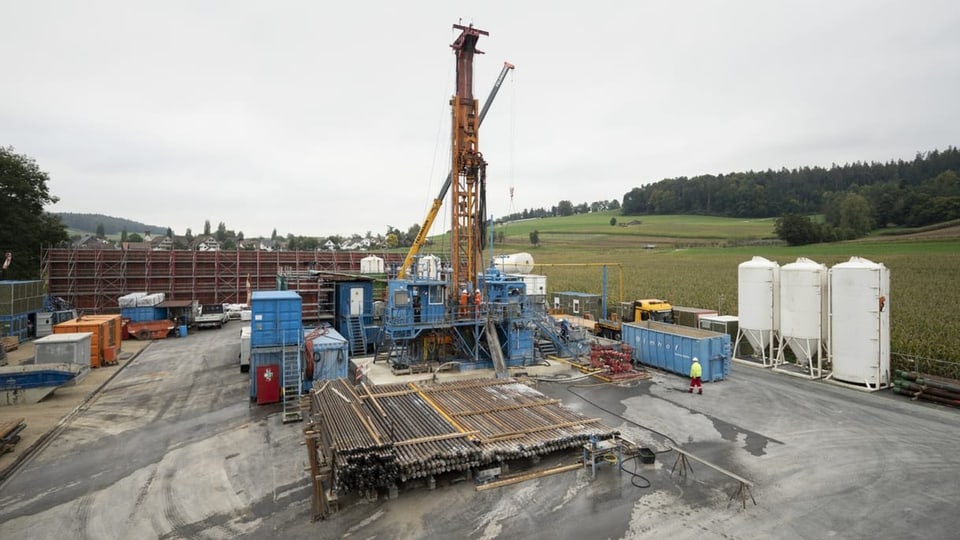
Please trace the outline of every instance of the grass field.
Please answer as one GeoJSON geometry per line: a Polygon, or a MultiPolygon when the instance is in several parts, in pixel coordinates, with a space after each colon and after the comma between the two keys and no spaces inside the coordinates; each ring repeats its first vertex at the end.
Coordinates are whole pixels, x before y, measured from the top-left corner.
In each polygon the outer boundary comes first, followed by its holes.
{"type": "MultiPolygon", "coordinates": [[[[505,234],[504,243],[495,247],[497,253],[530,252],[538,265],[533,272],[547,275],[549,291],[577,291],[601,293],[603,271],[598,267],[549,266],[553,264],[588,263],[608,263],[608,289],[611,302],[619,302],[619,283],[622,278],[624,300],[657,296],[678,305],[715,309],[725,314],[737,314],[738,265],[758,255],[785,265],[802,256],[830,266],[858,255],[889,267],[891,275],[891,293],[887,303],[891,311],[891,349],[896,353],[960,363],[960,322],[954,312],[960,301],[960,235],[927,239],[923,236],[873,237],[859,241],[797,247],[774,245],[739,245],[752,240],[770,239],[773,235],[773,220],[738,220],[722,218],[675,216],[642,216],[641,224],[628,227],[609,226],[610,213],[511,222],[497,229],[505,234]],[[529,241],[529,231],[538,230],[540,246],[535,248],[529,241]]],[[[617,215],[618,222],[631,220],[617,215]]]]}
{"type": "Polygon", "coordinates": [[[555,242],[572,241],[579,238],[600,236],[620,239],[673,241],[685,239],[709,242],[775,238],[774,229],[774,219],[743,219],[700,216],[645,216],[629,217],[619,216],[617,210],[597,213],[517,221],[504,224],[502,229],[508,237],[508,242],[515,241],[529,244],[529,233],[536,230],[542,235],[549,234],[555,242]],[[610,226],[610,218],[616,218],[617,225],[610,226]]]}

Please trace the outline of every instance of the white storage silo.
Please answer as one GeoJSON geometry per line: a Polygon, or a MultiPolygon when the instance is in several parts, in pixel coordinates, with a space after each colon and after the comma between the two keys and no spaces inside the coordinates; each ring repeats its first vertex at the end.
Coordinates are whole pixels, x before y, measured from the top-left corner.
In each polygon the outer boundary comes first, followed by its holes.
{"type": "Polygon", "coordinates": [[[385,273],[384,259],[378,256],[373,255],[362,258],[360,261],[360,274],[381,273],[379,274],[385,273]]]}
{"type": "Polygon", "coordinates": [[[739,350],[739,341],[745,337],[757,355],[760,357],[764,365],[773,365],[776,334],[779,324],[779,264],[756,255],[749,261],[742,263],[738,266],[738,312],[740,321],[739,334],[734,350],[739,350]]]}
{"type": "Polygon", "coordinates": [[[781,267],[779,273],[780,306],[779,329],[778,364],[782,363],[785,350],[784,346],[789,347],[796,357],[798,365],[806,369],[810,376],[817,378],[822,377],[822,363],[828,331],[828,270],[826,266],[806,258],[799,258],[796,262],[787,264],[781,267]]]}
{"type": "Polygon", "coordinates": [[[524,252],[494,256],[494,265],[501,273],[508,274],[528,274],[532,272],[534,267],[534,260],[531,254],[524,252]]]}
{"type": "Polygon", "coordinates": [[[833,379],[866,386],[871,389],[882,388],[890,384],[890,281],[889,270],[882,264],[858,257],[852,257],[848,262],[835,265],[829,270],[830,296],[830,348],[833,365],[833,379]]]}
{"type": "Polygon", "coordinates": [[[441,259],[435,255],[427,255],[420,258],[417,263],[417,277],[428,279],[438,279],[441,271],[442,266],[441,259]]]}

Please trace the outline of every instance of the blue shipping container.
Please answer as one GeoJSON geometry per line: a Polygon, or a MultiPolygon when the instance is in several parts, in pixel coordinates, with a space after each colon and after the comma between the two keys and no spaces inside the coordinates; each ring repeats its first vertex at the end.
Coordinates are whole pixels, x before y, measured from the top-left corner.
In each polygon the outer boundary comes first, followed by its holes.
{"type": "Polygon", "coordinates": [[[650,321],[636,323],[624,323],[621,330],[622,342],[632,348],[633,359],[647,365],[688,377],[693,357],[697,357],[702,367],[702,381],[707,382],[719,381],[729,376],[731,361],[730,335],[704,330],[650,321]]]}
{"type": "Polygon", "coordinates": [[[327,328],[323,335],[313,338],[313,357],[314,363],[313,380],[330,380],[348,377],[349,357],[349,346],[347,340],[333,328],[327,328]]]}
{"type": "Polygon", "coordinates": [[[163,320],[167,318],[167,310],[164,308],[156,308],[152,306],[143,306],[141,307],[129,307],[121,308],[121,317],[136,322],[140,322],[158,320],[163,320]]]}
{"type": "Polygon", "coordinates": [[[256,291],[252,293],[251,320],[251,347],[272,347],[299,343],[302,329],[302,299],[295,291],[256,291]]]}

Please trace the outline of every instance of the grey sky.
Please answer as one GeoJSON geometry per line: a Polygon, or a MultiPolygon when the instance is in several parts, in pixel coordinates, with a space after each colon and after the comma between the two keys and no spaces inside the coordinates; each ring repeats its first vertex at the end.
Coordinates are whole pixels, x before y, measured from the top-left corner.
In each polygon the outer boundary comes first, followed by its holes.
{"type": "MultiPolygon", "coordinates": [[[[0,96],[0,142],[32,157],[50,174],[50,190],[62,200],[50,210],[99,213],[200,232],[206,219],[252,236],[272,233],[318,236],[385,231],[388,225],[405,230],[422,220],[449,167],[449,99],[454,83],[453,24],[461,19],[491,33],[478,44],[474,92],[484,100],[505,60],[516,64],[484,124],[479,142],[488,166],[488,207],[494,216],[571,199],[574,203],[618,199],[634,187],[666,177],[914,157],[916,152],[960,144],[960,7],[953,1],[838,1],[548,2],[480,1],[467,2],[167,1],[4,1],[0,10],[0,48],[5,54],[0,96]]],[[[450,226],[446,204],[435,231],[450,226]]]]}

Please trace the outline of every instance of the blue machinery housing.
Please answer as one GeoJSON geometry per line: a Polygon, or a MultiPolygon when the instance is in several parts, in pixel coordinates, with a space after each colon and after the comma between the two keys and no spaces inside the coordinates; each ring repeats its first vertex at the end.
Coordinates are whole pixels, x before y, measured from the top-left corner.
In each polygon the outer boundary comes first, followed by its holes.
{"type": "Polygon", "coordinates": [[[493,354],[499,352],[507,366],[527,365],[534,361],[534,333],[538,320],[544,317],[543,310],[528,302],[524,282],[518,278],[505,275],[494,269],[489,269],[480,278],[476,290],[454,290],[452,284],[441,279],[421,278],[391,280],[388,284],[387,301],[383,317],[381,347],[391,347],[394,365],[407,366],[424,362],[457,360],[461,362],[461,369],[489,367],[493,364],[493,354]],[[476,303],[477,290],[482,302],[476,303]]]}

